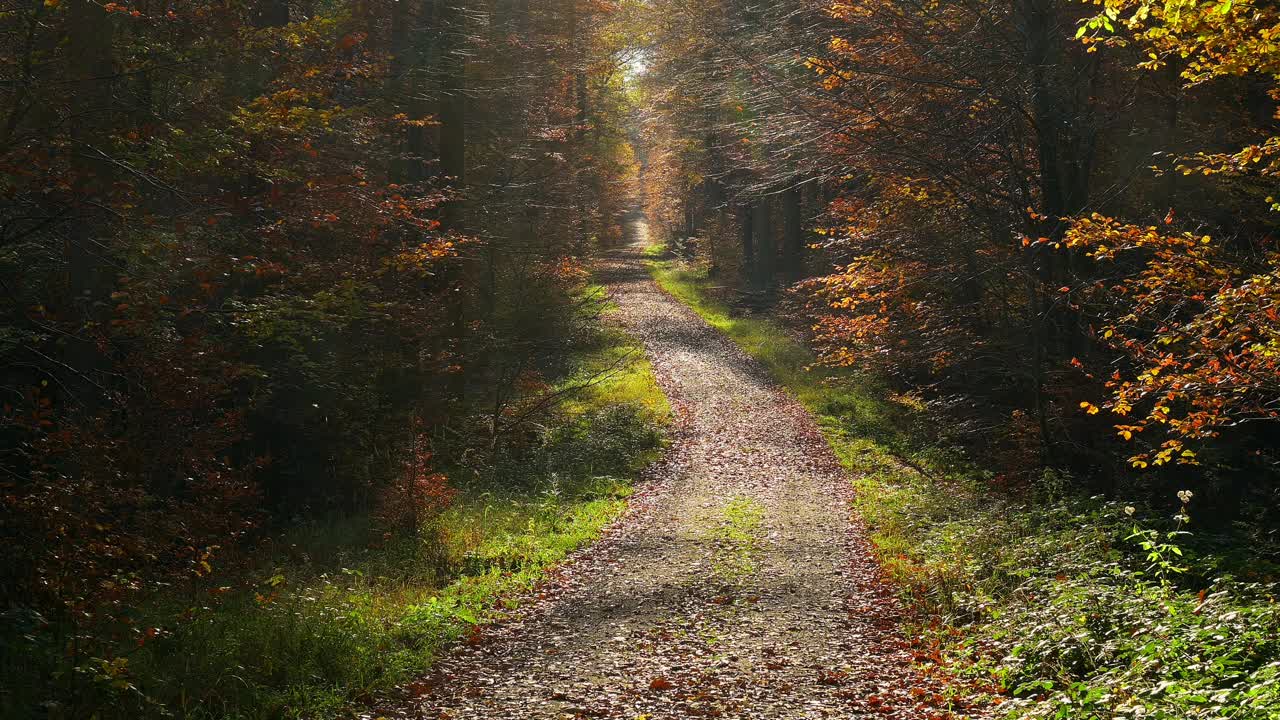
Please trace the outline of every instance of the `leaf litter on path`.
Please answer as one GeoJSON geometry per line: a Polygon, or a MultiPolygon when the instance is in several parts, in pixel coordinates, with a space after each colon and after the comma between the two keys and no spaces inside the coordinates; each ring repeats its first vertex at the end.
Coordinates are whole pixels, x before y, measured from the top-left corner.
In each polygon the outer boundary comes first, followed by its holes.
{"type": "Polygon", "coordinates": [[[680,418],[676,441],[640,488],[626,516],[593,545],[573,557],[508,620],[487,630],[481,643],[461,645],[445,655],[430,675],[377,714],[385,717],[510,720],[600,718],[661,720],[681,718],[915,718],[976,717],[948,712],[939,682],[915,669],[910,646],[898,631],[899,605],[872,558],[863,529],[850,515],[851,486],[811,417],[746,354],[651,281],[638,248],[613,253],[601,270],[627,330],[643,341],[657,376],[680,418]],[[736,503],[759,508],[759,521],[742,530],[755,534],[750,562],[730,576],[717,570],[726,549],[721,527],[736,503]]]}

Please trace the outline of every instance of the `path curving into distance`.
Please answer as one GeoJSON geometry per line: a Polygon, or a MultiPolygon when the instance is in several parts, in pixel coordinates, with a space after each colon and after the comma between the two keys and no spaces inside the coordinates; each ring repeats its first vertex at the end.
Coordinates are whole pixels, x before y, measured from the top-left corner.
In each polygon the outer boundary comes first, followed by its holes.
{"type": "Polygon", "coordinates": [[[651,282],[641,251],[649,230],[641,218],[628,223],[632,246],[611,254],[600,269],[628,330],[643,341],[662,386],[681,419],[676,442],[640,490],[627,515],[597,543],[568,562],[517,619],[487,628],[482,640],[455,649],[386,716],[510,720],[589,718],[648,720],[684,718],[941,718],[934,686],[912,667],[912,654],[896,629],[897,603],[881,582],[859,526],[849,518],[850,485],[811,417],[733,343],[651,282]]]}

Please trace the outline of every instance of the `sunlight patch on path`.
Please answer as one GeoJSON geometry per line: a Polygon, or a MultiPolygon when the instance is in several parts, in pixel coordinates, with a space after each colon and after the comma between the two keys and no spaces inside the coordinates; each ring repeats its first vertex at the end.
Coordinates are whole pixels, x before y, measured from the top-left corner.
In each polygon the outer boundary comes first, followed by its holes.
{"type": "Polygon", "coordinates": [[[873,717],[920,718],[939,716],[922,699],[931,696],[912,666],[912,656],[896,629],[897,602],[880,580],[861,533],[850,522],[849,483],[809,415],[771,381],[757,363],[649,279],[641,252],[650,240],[644,220],[628,222],[629,247],[614,253],[599,268],[628,331],[643,341],[658,378],[680,418],[680,435],[624,520],[597,545],[566,566],[531,611],[450,655],[404,711],[405,717],[501,719],[598,717],[653,720],[698,717],[779,719],[873,717]],[[726,551],[750,548],[734,555],[750,572],[724,573],[726,551]]]}

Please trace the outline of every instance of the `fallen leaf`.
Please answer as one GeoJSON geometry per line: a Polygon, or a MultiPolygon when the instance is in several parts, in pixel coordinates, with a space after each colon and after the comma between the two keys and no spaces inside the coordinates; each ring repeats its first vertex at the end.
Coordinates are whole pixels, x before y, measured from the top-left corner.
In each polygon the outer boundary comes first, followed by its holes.
{"type": "Polygon", "coordinates": [[[652,680],[649,686],[651,690],[660,691],[669,690],[674,688],[674,684],[669,680],[664,677],[657,677],[652,680]]]}

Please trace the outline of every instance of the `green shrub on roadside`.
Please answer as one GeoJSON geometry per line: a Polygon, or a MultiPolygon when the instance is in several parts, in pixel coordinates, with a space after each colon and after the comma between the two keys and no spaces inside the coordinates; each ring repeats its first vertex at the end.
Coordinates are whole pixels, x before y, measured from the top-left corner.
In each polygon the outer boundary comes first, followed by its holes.
{"type": "Polygon", "coordinates": [[[954,668],[983,687],[1011,698],[1003,707],[1014,717],[1086,720],[1093,718],[1268,718],[1280,716],[1280,607],[1275,602],[1275,586],[1199,574],[1194,536],[1176,537],[1187,573],[1161,573],[1155,565],[1163,561],[1141,545],[1152,529],[1163,542],[1179,530],[1176,520],[1161,529],[1138,527],[1120,504],[1093,499],[1062,499],[1051,505],[999,502],[972,487],[941,486],[919,478],[909,482],[861,481],[858,507],[873,529],[873,540],[888,572],[912,601],[917,632],[952,657],[954,668]]]}
{"type": "Polygon", "coordinates": [[[632,339],[607,329],[577,358],[580,368],[567,374],[557,392],[612,366],[591,388],[567,394],[564,406],[541,416],[529,438],[469,467],[441,468],[462,481],[452,502],[425,515],[418,531],[384,534],[389,525],[372,517],[312,522],[292,529],[263,551],[244,579],[216,588],[196,584],[162,593],[134,611],[114,654],[69,668],[61,660],[65,646],[76,640],[42,624],[44,619],[13,611],[0,615],[0,664],[6,675],[5,694],[0,694],[0,717],[115,720],[156,717],[222,720],[334,717],[426,669],[441,649],[506,611],[553,566],[593,539],[625,509],[634,476],[660,452],[669,410],[650,368],[632,339]]]}
{"type": "Polygon", "coordinates": [[[1048,468],[1025,495],[992,490],[991,475],[947,446],[924,409],[894,402],[877,378],[813,366],[813,355],[783,327],[769,319],[740,317],[708,296],[706,276],[671,263],[651,265],[659,284],[729,336],[767,368],[813,414],[838,457],[855,476],[855,511],[866,521],[876,558],[907,602],[910,633],[922,652],[968,682],[954,693],[987,696],[997,704],[995,716],[1041,720],[1275,720],[1280,717],[1280,609],[1276,570],[1237,537],[1201,537],[1188,522],[1189,493],[1160,522],[1161,508],[1137,508],[1075,494],[1066,475],[1048,468]]]}

